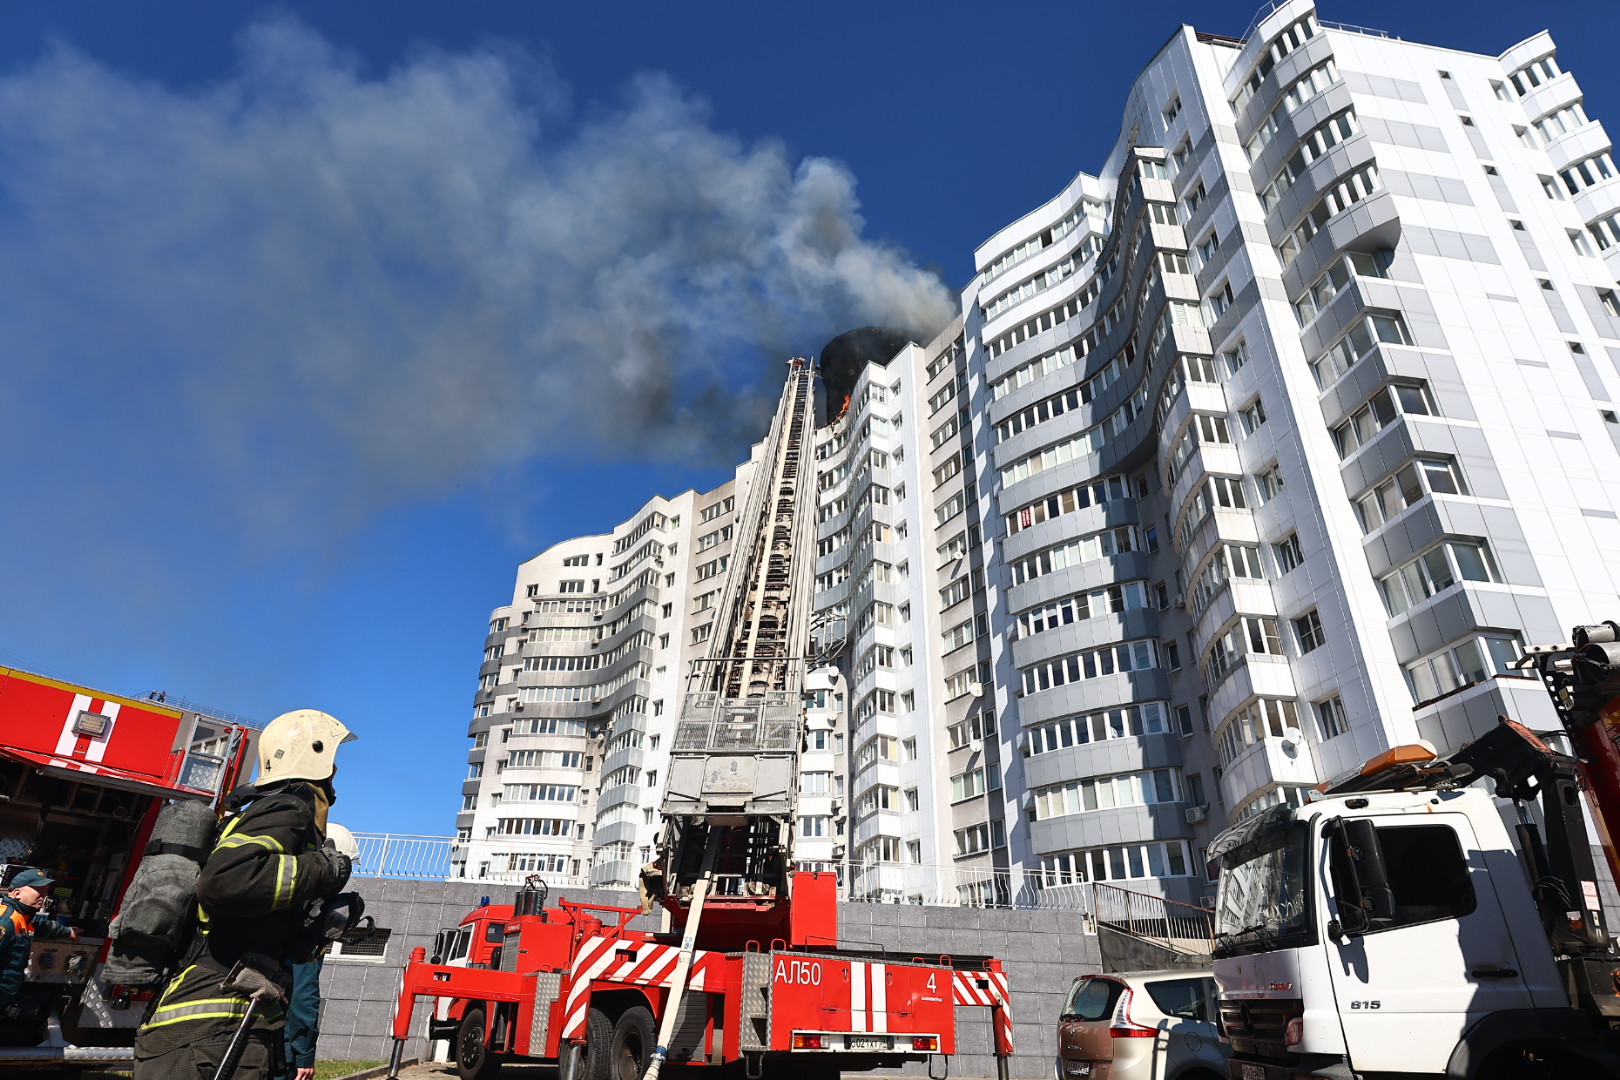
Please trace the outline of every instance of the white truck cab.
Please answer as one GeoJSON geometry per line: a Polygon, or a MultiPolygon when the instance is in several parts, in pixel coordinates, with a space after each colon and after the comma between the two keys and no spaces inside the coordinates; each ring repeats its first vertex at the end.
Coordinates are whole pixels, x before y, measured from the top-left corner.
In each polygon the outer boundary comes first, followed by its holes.
{"type": "MultiPolygon", "coordinates": [[[[1493,759],[1471,765],[1436,758],[1431,748],[1401,747],[1367,764],[1356,783],[1324,785],[1328,792],[1298,808],[1278,806],[1228,829],[1211,849],[1222,865],[1215,919],[1214,967],[1223,1033],[1231,1041],[1233,1080],[1281,1080],[1304,1076],[1344,1078],[1386,1074],[1492,1080],[1498,1077],[1607,1077],[1619,1062],[1599,1046],[1604,1012],[1614,1012],[1613,971],[1597,893],[1587,850],[1584,878],[1573,890],[1540,872],[1541,905],[1525,859],[1489,790],[1463,784],[1484,774],[1502,779],[1493,759]],[[1398,790],[1378,790],[1376,776],[1391,771],[1398,790]],[[1607,1002],[1594,1002],[1591,983],[1607,981],[1607,1002]],[[1549,925],[1548,905],[1560,912],[1549,925]]],[[[1544,870],[1550,862],[1538,836],[1520,835],[1539,849],[1527,862],[1544,870]]],[[[1510,731],[1490,753],[1507,752],[1518,735],[1510,731]]]]}

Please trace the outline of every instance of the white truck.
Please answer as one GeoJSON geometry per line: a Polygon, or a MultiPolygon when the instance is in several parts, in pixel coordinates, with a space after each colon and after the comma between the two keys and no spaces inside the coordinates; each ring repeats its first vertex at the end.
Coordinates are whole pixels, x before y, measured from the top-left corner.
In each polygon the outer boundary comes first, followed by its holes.
{"type": "MultiPolygon", "coordinates": [[[[1276,806],[1225,831],[1210,849],[1220,864],[1214,959],[1222,1033],[1231,1042],[1233,1080],[1449,1078],[1465,1080],[1620,1078],[1620,962],[1604,922],[1580,791],[1591,791],[1603,818],[1615,811],[1587,775],[1595,761],[1558,752],[1524,726],[1504,718],[1491,732],[1444,758],[1426,744],[1399,746],[1326,783],[1302,807],[1276,806]]],[[[1540,670],[1567,725],[1596,727],[1609,737],[1602,711],[1616,666],[1583,665],[1580,651],[1569,648],[1534,650],[1527,664],[1540,670]]]]}

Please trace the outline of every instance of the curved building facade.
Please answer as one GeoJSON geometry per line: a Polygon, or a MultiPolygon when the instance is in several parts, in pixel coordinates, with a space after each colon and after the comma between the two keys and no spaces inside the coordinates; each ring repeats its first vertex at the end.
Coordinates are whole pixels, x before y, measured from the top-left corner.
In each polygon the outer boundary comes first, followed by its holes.
{"type": "MultiPolygon", "coordinates": [[[[1103,164],[981,244],[959,319],[929,343],[886,342],[892,356],[840,367],[841,395],[818,437],[817,640],[834,667],[812,691],[800,857],[849,864],[849,890],[874,899],[1003,903],[1080,883],[1109,882],[1197,904],[1210,894],[1203,850],[1216,832],[1401,742],[1463,743],[1507,713],[1535,725],[1550,717],[1541,687],[1508,666],[1526,644],[1559,641],[1571,625],[1614,617],[1620,596],[1620,190],[1610,141],[1544,33],[1493,57],[1432,47],[1321,21],[1309,0],[1289,0],[1239,40],[1180,27],[1131,85],[1119,138],[1103,164]]],[[[515,765],[508,748],[584,755],[570,835],[546,836],[548,864],[623,884],[651,841],[661,711],[703,632],[703,598],[726,548],[706,515],[748,478],[747,463],[726,491],[656,501],[609,535],[566,542],[523,566],[512,606],[495,612],[482,677],[463,830],[469,841],[501,837],[514,803],[484,806],[501,752],[513,786],[573,783],[552,755],[515,765]],[[540,717],[571,728],[516,734],[540,717]]]]}

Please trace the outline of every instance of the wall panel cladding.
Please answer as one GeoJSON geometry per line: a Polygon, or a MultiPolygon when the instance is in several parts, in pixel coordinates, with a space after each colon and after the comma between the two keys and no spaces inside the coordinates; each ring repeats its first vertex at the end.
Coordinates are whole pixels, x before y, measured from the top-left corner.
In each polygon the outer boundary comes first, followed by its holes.
{"type": "MultiPolygon", "coordinates": [[[[996,956],[1005,962],[1013,998],[1015,1056],[1011,1068],[1012,1080],[1048,1080],[1055,1055],[1057,1017],[1074,977],[1101,970],[1096,936],[1086,934],[1078,912],[1020,911],[873,904],[840,904],[840,945],[851,950],[881,949],[909,956],[996,956]]],[[[360,879],[350,884],[366,898],[368,913],[393,932],[382,961],[328,959],[322,971],[321,1060],[386,1060],[390,1052],[390,1018],[402,966],[414,947],[431,948],[436,929],[455,925],[487,895],[492,903],[510,903],[512,887],[451,882],[360,879]]],[[[951,1077],[996,1077],[989,1009],[963,1008],[958,1011],[958,1052],[949,1065],[951,1077]]],[[[636,899],[628,893],[582,890],[563,892],[572,901],[632,906],[636,899]]],[[[632,926],[655,929],[655,920],[642,916],[632,926]]],[[[407,1057],[424,1050],[418,1039],[407,1046],[407,1057]]],[[[922,1065],[898,1071],[902,1075],[925,1075],[922,1065]]]]}

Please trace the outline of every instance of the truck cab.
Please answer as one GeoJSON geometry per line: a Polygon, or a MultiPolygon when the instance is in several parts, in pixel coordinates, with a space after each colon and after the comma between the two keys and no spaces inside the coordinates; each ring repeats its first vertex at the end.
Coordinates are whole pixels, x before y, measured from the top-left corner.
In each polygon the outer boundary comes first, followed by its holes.
{"type": "MultiPolygon", "coordinates": [[[[1210,849],[1221,862],[1215,914],[1214,970],[1220,994],[1219,1018],[1232,1049],[1231,1074],[1237,1080],[1274,1080],[1390,1073],[1465,1078],[1610,1076],[1589,996],[1571,998],[1581,970],[1569,968],[1572,936],[1602,927],[1595,882],[1586,881],[1562,898],[1556,950],[1523,857],[1492,793],[1482,787],[1447,783],[1377,791],[1368,782],[1361,791],[1325,792],[1300,807],[1276,806],[1227,830],[1210,849]]],[[[1540,838],[1527,832],[1517,838],[1542,851],[1540,838]]],[[[1436,776],[1449,766],[1429,752],[1436,776]]],[[[1537,874],[1542,890],[1554,879],[1537,874]]]]}

